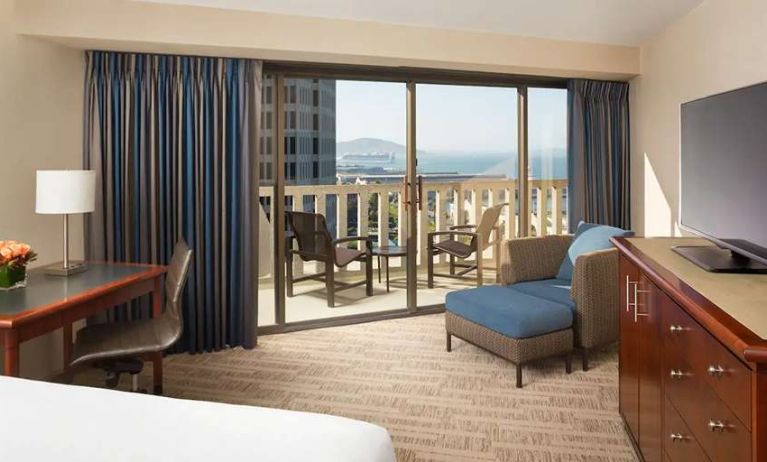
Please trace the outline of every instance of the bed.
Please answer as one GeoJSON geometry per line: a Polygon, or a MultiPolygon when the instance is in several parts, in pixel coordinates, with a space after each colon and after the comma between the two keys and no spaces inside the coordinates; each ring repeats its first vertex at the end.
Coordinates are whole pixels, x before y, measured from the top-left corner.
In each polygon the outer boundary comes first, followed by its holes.
{"type": "Polygon", "coordinates": [[[390,436],[386,430],[376,425],[341,417],[258,407],[187,400],[27,380],[0,376],[0,461],[31,461],[54,460],[64,462],[100,460],[121,461],[180,461],[189,462],[233,461],[394,462],[395,458],[390,436]]]}

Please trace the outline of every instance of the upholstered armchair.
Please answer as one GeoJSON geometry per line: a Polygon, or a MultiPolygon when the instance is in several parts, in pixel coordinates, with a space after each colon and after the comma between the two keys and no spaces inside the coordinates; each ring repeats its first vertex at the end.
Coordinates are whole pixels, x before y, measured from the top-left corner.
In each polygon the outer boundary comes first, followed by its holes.
{"type": "Polygon", "coordinates": [[[615,342],[619,334],[619,320],[618,253],[617,249],[599,250],[580,255],[575,261],[572,281],[555,279],[573,238],[570,234],[550,236],[513,239],[504,242],[501,254],[501,283],[507,285],[524,283],[537,280],[541,293],[553,294],[557,291],[541,287],[550,281],[549,286],[565,289],[569,286],[569,296],[573,303],[574,320],[573,324],[575,345],[582,353],[584,370],[588,370],[588,353],[595,348],[615,342]]]}

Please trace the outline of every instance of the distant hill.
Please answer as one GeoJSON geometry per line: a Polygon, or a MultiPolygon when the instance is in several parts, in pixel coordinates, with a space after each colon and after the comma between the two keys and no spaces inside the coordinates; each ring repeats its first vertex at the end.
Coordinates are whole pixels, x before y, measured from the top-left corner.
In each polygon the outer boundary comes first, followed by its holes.
{"type": "MultiPolygon", "coordinates": [[[[359,138],[349,141],[337,142],[336,152],[338,157],[345,154],[356,154],[376,152],[392,152],[403,159],[406,152],[406,146],[395,142],[374,138],[359,138]]],[[[423,151],[418,151],[419,154],[423,154],[423,151]]]]}
{"type": "Polygon", "coordinates": [[[393,152],[397,154],[405,154],[406,146],[397,143],[385,140],[373,138],[359,138],[354,140],[339,142],[337,144],[337,151],[338,155],[349,154],[355,154],[375,152],[393,152]]]}

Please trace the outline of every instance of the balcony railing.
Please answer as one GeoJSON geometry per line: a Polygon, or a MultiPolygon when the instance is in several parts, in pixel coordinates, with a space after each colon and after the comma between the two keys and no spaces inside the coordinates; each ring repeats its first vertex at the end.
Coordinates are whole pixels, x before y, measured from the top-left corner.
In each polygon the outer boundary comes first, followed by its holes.
{"type": "MultiPolygon", "coordinates": [[[[312,211],[324,214],[337,236],[356,235],[377,235],[377,246],[405,242],[406,209],[403,203],[401,182],[379,184],[349,184],[285,186],[285,197],[294,210],[312,211]]],[[[517,180],[504,179],[472,179],[458,182],[425,181],[423,185],[423,204],[417,213],[418,239],[417,247],[419,264],[426,264],[427,232],[435,230],[447,230],[450,226],[478,222],[484,209],[498,203],[508,203],[503,212],[499,223],[502,238],[518,236],[517,180]]],[[[529,179],[528,183],[531,190],[529,201],[531,235],[559,234],[567,230],[566,209],[567,180],[539,180],[529,179]]],[[[260,192],[262,203],[272,204],[273,187],[262,185],[260,192]]],[[[485,258],[493,258],[492,247],[484,254],[485,258]]],[[[440,263],[445,258],[441,255],[440,263]]]]}

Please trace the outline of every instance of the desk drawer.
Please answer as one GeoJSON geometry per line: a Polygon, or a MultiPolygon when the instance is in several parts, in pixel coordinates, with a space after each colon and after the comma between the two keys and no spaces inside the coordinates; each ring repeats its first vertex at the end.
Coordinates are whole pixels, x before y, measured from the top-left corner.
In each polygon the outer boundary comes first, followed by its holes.
{"type": "Polygon", "coordinates": [[[710,461],[686,424],[670,401],[667,398],[664,403],[664,416],[663,431],[664,445],[667,459],[673,462],[706,462],[710,461]]]}
{"type": "MultiPolygon", "coordinates": [[[[712,462],[751,461],[751,433],[707,383],[702,373],[698,372],[674,352],[664,347],[663,372],[665,394],[698,443],[712,462]]],[[[665,446],[668,453],[671,447],[670,443],[665,446]]]]}
{"type": "Polygon", "coordinates": [[[663,315],[662,328],[664,339],[664,345],[672,351],[684,356],[694,372],[708,384],[749,430],[751,429],[751,370],[676,304],[666,304],[663,315]]]}

